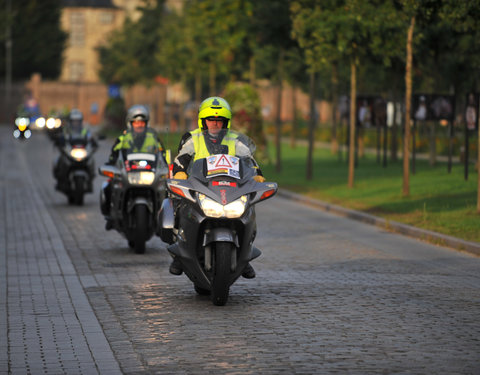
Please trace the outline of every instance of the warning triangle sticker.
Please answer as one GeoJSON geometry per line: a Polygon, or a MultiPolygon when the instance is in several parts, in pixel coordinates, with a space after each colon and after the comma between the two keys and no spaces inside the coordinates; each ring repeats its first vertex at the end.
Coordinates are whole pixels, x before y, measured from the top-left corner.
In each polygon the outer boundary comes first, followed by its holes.
{"type": "Polygon", "coordinates": [[[220,168],[224,167],[228,168],[232,168],[232,166],[230,162],[225,155],[221,155],[221,156],[217,162],[215,166],[216,167],[220,168]]]}

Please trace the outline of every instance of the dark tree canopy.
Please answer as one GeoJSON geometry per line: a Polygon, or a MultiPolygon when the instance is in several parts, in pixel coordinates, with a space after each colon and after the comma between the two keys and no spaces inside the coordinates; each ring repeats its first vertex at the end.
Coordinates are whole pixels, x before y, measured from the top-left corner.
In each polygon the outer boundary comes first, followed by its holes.
{"type": "Polygon", "coordinates": [[[155,59],[155,54],[161,44],[160,35],[160,26],[164,24],[165,11],[164,0],[159,0],[152,4],[146,3],[141,9],[141,18],[135,22],[128,19],[125,23],[123,29],[113,32],[109,39],[110,42],[108,46],[103,46],[98,49],[101,66],[100,72],[100,76],[103,81],[107,83],[119,83],[127,85],[132,85],[139,82],[150,84],[154,77],[159,74],[155,59]]]}
{"type": "Polygon", "coordinates": [[[11,0],[11,15],[6,14],[6,0],[1,0],[0,16],[3,30],[0,34],[0,40],[2,47],[0,51],[0,75],[4,76],[6,67],[5,61],[6,55],[5,41],[7,24],[10,23],[11,27],[12,53],[12,80],[20,80],[29,78],[33,72],[39,72],[43,77],[54,79],[60,75],[62,60],[62,56],[67,34],[61,30],[60,19],[62,0],[11,0]]]}

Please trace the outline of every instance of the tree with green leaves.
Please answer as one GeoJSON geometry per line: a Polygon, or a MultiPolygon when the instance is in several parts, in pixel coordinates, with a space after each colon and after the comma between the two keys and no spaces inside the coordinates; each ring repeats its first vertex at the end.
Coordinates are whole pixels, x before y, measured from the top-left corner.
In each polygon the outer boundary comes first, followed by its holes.
{"type": "Polygon", "coordinates": [[[251,11],[251,1],[212,0],[188,1],[183,9],[186,19],[186,26],[188,33],[185,40],[195,51],[202,65],[195,67],[204,71],[203,65],[207,64],[206,75],[208,79],[209,95],[219,95],[218,84],[222,86],[227,82],[236,79],[238,67],[248,66],[248,53],[245,53],[245,42],[248,35],[248,18],[251,11]]]}
{"type": "Polygon", "coordinates": [[[250,31],[250,37],[255,39],[253,46],[253,54],[256,65],[258,67],[257,76],[270,79],[274,82],[277,89],[275,121],[276,132],[275,133],[276,161],[275,163],[277,172],[281,172],[281,143],[282,125],[281,121],[282,99],[282,91],[283,81],[295,74],[296,65],[291,63],[295,61],[295,56],[292,52],[298,49],[297,41],[293,39],[291,35],[292,25],[290,10],[291,0],[276,0],[272,1],[260,1],[254,2],[253,9],[254,14],[250,31]],[[288,72],[289,67],[294,69],[288,72]]]}
{"type": "MultiPolygon", "coordinates": [[[[195,73],[195,69],[201,69],[202,64],[198,57],[198,52],[189,41],[188,35],[189,31],[185,16],[183,17],[175,12],[170,12],[169,16],[165,18],[164,22],[159,30],[161,42],[155,55],[157,66],[157,70],[161,76],[168,78],[170,82],[180,82],[185,89],[188,86],[187,81],[192,78],[195,73]]],[[[185,102],[181,97],[179,112],[179,124],[181,129],[187,131],[187,125],[185,119],[185,102]]]]}
{"type": "Polygon", "coordinates": [[[315,73],[336,65],[343,58],[337,47],[338,24],[335,20],[334,12],[338,4],[334,1],[324,2],[323,3],[313,0],[306,1],[297,1],[293,2],[291,9],[293,21],[293,36],[298,42],[300,46],[304,51],[306,63],[310,71],[310,113],[309,142],[307,162],[307,171],[306,176],[309,181],[313,176],[313,161],[312,163],[315,120],[315,73]]]}
{"type": "Polygon", "coordinates": [[[155,53],[162,42],[160,38],[159,26],[166,15],[164,6],[165,0],[159,0],[154,2],[145,2],[144,6],[140,7],[141,15],[137,22],[127,19],[122,29],[113,32],[108,45],[99,47],[98,49],[101,68],[99,72],[100,78],[107,83],[115,83],[129,86],[138,83],[142,82],[148,85],[152,84],[153,80],[158,73],[158,66],[155,57],[155,53]]]}
{"type": "MultiPolygon", "coordinates": [[[[9,0],[11,7],[9,15],[4,4],[0,9],[0,17],[3,30],[9,29],[11,34],[12,70],[12,80],[28,80],[33,73],[39,73],[45,78],[56,79],[59,75],[61,70],[62,56],[67,35],[60,27],[61,0],[45,0],[41,1],[33,0],[9,0]]],[[[2,31],[0,35],[0,42],[4,47],[7,34],[2,31]]],[[[0,61],[5,62],[5,48],[0,48],[0,61]]],[[[3,62],[0,66],[0,74],[4,76],[6,67],[3,62]]]]}
{"type": "Polygon", "coordinates": [[[421,32],[415,32],[419,25],[423,32],[431,22],[434,14],[438,12],[442,5],[442,2],[433,2],[429,0],[399,0],[399,4],[398,18],[403,24],[403,32],[405,36],[406,44],[405,89],[405,108],[404,129],[403,152],[403,174],[402,195],[406,197],[410,195],[410,168],[409,164],[410,160],[409,152],[411,140],[411,117],[412,81],[413,59],[415,42],[420,43],[421,32]]]}
{"type": "MultiPolygon", "coordinates": [[[[450,25],[457,36],[456,48],[452,52],[453,62],[457,64],[456,72],[464,74],[457,74],[461,77],[465,79],[459,82],[466,82],[465,92],[474,92],[478,87],[480,77],[478,73],[480,66],[480,3],[476,1],[466,2],[456,2],[452,0],[445,0],[445,4],[441,11],[440,16],[444,24],[450,25]]],[[[480,213],[480,125],[478,132],[477,159],[477,213],[480,213]]]]}
{"type": "Polygon", "coordinates": [[[230,82],[225,89],[225,98],[229,103],[232,109],[233,115],[233,119],[232,123],[235,130],[246,135],[253,140],[257,148],[256,159],[261,163],[265,163],[269,161],[267,141],[263,128],[263,121],[261,113],[261,107],[259,94],[251,84],[244,82],[230,82]]]}
{"type": "Polygon", "coordinates": [[[300,44],[305,50],[307,62],[312,70],[317,71],[328,66],[335,66],[340,63],[348,63],[350,67],[350,131],[348,187],[354,187],[355,152],[357,72],[359,64],[368,61],[369,56],[380,56],[385,64],[389,64],[392,54],[396,53],[396,47],[398,23],[395,17],[395,4],[391,1],[371,0],[367,1],[353,0],[333,0],[327,1],[313,0],[295,1],[292,7],[294,21],[294,32],[300,44]]]}

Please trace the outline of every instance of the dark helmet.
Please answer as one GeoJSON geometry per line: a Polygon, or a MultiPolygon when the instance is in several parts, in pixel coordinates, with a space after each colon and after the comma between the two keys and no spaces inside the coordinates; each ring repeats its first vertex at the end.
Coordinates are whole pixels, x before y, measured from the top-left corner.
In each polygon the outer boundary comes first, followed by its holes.
{"type": "Polygon", "coordinates": [[[72,120],[82,120],[83,122],[83,116],[82,112],[78,109],[75,108],[71,110],[69,114],[69,119],[72,120]]]}
{"type": "Polygon", "coordinates": [[[69,123],[72,129],[76,130],[77,129],[81,129],[83,121],[83,116],[82,112],[78,109],[74,108],[70,112],[68,116],[69,123]]]}
{"type": "Polygon", "coordinates": [[[146,125],[147,128],[148,126],[149,118],[150,118],[149,114],[149,110],[143,105],[134,105],[128,109],[126,117],[126,124],[128,129],[131,131],[132,127],[131,123],[135,120],[141,120],[145,121],[146,125]]]}

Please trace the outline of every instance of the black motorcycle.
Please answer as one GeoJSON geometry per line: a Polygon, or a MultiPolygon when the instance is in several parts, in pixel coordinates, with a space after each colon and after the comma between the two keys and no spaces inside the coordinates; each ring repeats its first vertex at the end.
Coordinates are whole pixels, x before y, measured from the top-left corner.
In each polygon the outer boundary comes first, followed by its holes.
{"type": "Polygon", "coordinates": [[[194,162],[187,180],[168,179],[167,184],[168,190],[175,198],[165,200],[159,213],[159,234],[163,241],[172,244],[166,249],[181,262],[184,272],[194,284],[194,288],[198,294],[210,294],[214,305],[225,305],[228,299],[230,287],[242,273],[248,263],[260,255],[261,251],[252,245],[257,233],[256,225],[255,204],[273,196],[277,190],[277,184],[269,182],[259,183],[254,181],[255,170],[250,159],[242,159],[224,154],[211,156],[194,162]]]}
{"type": "Polygon", "coordinates": [[[162,154],[138,153],[129,153],[125,158],[121,152],[116,166],[105,165],[99,168],[100,174],[112,179],[111,184],[104,183],[101,191],[100,202],[102,214],[109,217],[110,224],[127,239],[130,247],[134,248],[136,253],[144,253],[147,241],[152,237],[157,228],[157,213],[166,195],[165,181],[168,176],[168,166],[162,154]],[[111,198],[108,202],[106,191],[107,187],[111,189],[111,198]]]}
{"type": "Polygon", "coordinates": [[[58,147],[60,152],[59,158],[54,168],[54,175],[57,180],[56,189],[67,196],[69,204],[83,205],[84,201],[84,194],[93,192],[93,180],[95,176],[94,169],[94,162],[93,155],[96,149],[86,138],[80,137],[70,137],[63,145],[58,147]]]}
{"type": "Polygon", "coordinates": [[[28,139],[31,137],[32,133],[30,129],[30,117],[20,116],[15,119],[15,126],[13,132],[13,134],[14,138],[23,140],[28,139]]]}

